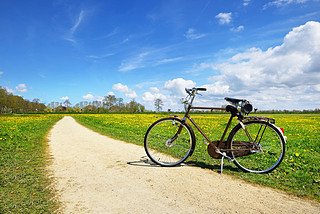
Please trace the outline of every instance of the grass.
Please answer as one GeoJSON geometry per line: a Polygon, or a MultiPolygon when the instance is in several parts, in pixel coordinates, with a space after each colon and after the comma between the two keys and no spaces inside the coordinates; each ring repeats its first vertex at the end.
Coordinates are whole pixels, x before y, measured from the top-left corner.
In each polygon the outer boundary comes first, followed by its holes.
{"type": "MultiPolygon", "coordinates": [[[[284,128],[287,137],[286,152],[283,161],[277,169],[271,173],[260,175],[249,173],[244,173],[240,170],[232,163],[225,162],[224,173],[229,174],[247,181],[282,190],[301,197],[306,197],[320,201],[320,140],[320,114],[300,115],[280,115],[276,114],[269,116],[275,118],[277,126],[284,128]]],[[[110,114],[100,115],[73,115],[74,118],[82,124],[96,131],[109,136],[122,140],[140,145],[143,145],[144,135],[150,125],[155,121],[169,115],[151,114],[110,114]]],[[[218,140],[222,134],[224,128],[228,121],[229,116],[224,114],[219,115],[215,114],[207,115],[195,115],[192,117],[207,135],[212,140],[218,140]]],[[[220,171],[220,160],[212,159],[208,154],[206,150],[206,145],[202,142],[203,138],[193,126],[196,134],[197,143],[195,151],[192,156],[188,158],[187,163],[201,167],[220,171]]],[[[235,125],[236,121],[232,124],[235,125]]]]}
{"type": "Polygon", "coordinates": [[[62,116],[56,115],[22,115],[20,116],[0,116],[0,205],[0,213],[52,213],[57,207],[57,203],[50,199],[55,195],[49,187],[51,183],[45,166],[48,164],[46,135],[50,129],[62,116]]]}
{"type": "MultiPolygon", "coordinates": [[[[49,187],[51,183],[46,169],[48,158],[46,136],[51,128],[63,115],[22,115],[18,116],[0,116],[0,213],[53,213],[59,205],[53,200],[54,192],[49,187]]],[[[300,115],[283,115],[275,114],[269,116],[276,119],[276,125],[284,128],[287,139],[285,158],[279,167],[271,173],[266,175],[259,175],[248,173],[244,173],[231,163],[225,162],[224,173],[255,183],[286,191],[295,195],[320,201],[320,128],[320,114],[300,115]]],[[[76,120],[90,128],[103,134],[132,143],[143,145],[144,134],[153,122],[169,115],[153,114],[106,114],[102,115],[96,114],[88,115],[72,115],[76,120]]],[[[209,115],[194,115],[193,118],[212,141],[218,139],[228,119],[228,115],[209,115]]],[[[188,164],[218,171],[220,170],[220,160],[213,159],[207,154],[206,145],[202,143],[203,137],[195,130],[197,141],[195,152],[187,161],[188,164]]]]}

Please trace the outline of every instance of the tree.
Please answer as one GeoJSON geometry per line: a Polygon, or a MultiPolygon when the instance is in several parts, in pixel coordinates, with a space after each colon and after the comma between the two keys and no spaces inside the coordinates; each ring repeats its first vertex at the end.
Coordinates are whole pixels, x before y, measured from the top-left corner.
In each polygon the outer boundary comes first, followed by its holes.
{"type": "Polygon", "coordinates": [[[160,112],[158,111],[162,110],[163,103],[161,99],[158,98],[156,99],[154,104],[157,112],[160,112]]]}
{"type": "Polygon", "coordinates": [[[116,95],[107,95],[109,96],[105,96],[103,100],[104,102],[104,106],[107,108],[105,109],[111,110],[112,107],[116,104],[117,100],[115,96],[116,95]]]}
{"type": "Polygon", "coordinates": [[[70,99],[66,99],[63,104],[68,108],[69,107],[72,105],[69,100],[70,99]]]}

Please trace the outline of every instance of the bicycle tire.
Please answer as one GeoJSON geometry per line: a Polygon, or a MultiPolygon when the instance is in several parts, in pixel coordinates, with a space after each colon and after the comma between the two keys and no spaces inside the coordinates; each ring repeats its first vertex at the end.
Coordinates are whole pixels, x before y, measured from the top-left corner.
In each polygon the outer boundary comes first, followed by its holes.
{"type": "MultiPolygon", "coordinates": [[[[276,126],[268,122],[264,121],[251,121],[244,123],[244,125],[250,134],[253,141],[258,142],[261,146],[259,150],[235,151],[229,152],[229,156],[233,159],[233,163],[239,168],[245,172],[250,172],[260,174],[269,173],[278,167],[280,163],[281,163],[285,153],[285,142],[284,138],[282,134],[276,126]]],[[[253,147],[253,144],[240,124],[239,124],[233,128],[228,137],[229,149],[242,149],[246,148],[253,147]]]]}
{"type": "Polygon", "coordinates": [[[159,165],[169,167],[178,165],[185,161],[188,157],[192,155],[195,147],[195,136],[192,128],[181,120],[176,118],[164,118],[155,122],[150,126],[145,135],[144,141],[144,145],[145,151],[148,157],[155,163],[159,165]],[[180,126],[182,126],[181,132],[173,142],[172,140],[176,135],[180,126]]]}

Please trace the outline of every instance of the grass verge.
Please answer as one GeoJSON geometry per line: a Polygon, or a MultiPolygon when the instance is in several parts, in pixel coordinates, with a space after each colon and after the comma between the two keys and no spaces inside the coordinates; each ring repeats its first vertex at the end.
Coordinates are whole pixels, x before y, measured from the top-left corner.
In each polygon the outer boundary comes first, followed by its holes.
{"type": "Polygon", "coordinates": [[[0,213],[52,213],[57,207],[57,203],[51,198],[55,195],[49,187],[51,183],[46,167],[48,160],[46,136],[51,128],[62,116],[56,115],[14,115],[12,116],[0,116],[0,205],[0,213]]]}

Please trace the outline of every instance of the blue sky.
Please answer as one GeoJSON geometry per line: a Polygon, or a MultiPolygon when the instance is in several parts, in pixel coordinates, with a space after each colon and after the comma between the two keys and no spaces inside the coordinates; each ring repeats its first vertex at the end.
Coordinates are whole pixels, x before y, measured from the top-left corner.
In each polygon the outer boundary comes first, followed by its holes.
{"type": "Polygon", "coordinates": [[[309,109],[320,108],[320,0],[182,0],[92,0],[88,1],[48,0],[0,0],[0,85],[12,93],[30,100],[37,98],[47,104],[53,101],[62,102],[67,98],[74,105],[82,101],[100,100],[109,93],[122,98],[127,102],[133,99],[144,105],[150,110],[154,110],[154,99],[159,98],[164,101],[163,109],[181,110],[183,106],[179,103],[179,99],[185,96],[184,87],[207,87],[208,91],[198,98],[196,104],[207,106],[218,106],[225,104],[224,97],[247,98],[259,109],[309,109]]]}

